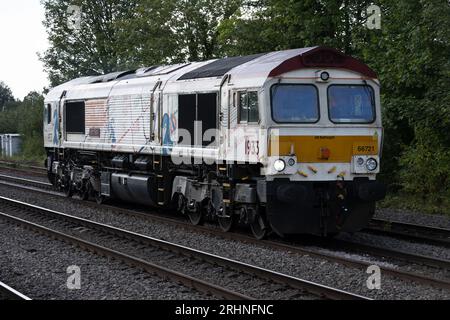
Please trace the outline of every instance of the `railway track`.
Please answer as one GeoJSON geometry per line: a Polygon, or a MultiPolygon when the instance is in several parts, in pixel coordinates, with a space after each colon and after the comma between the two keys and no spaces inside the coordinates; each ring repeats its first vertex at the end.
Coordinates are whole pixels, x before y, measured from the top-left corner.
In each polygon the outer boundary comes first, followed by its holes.
{"type": "MultiPolygon", "coordinates": [[[[22,187],[30,187],[34,188],[34,190],[38,191],[42,190],[47,191],[53,191],[54,194],[54,187],[51,183],[18,177],[16,177],[8,175],[0,174],[0,180],[3,184],[8,183],[9,183],[13,186],[22,187]]],[[[33,189],[28,188],[32,191],[33,189]]]]}
{"type": "Polygon", "coordinates": [[[31,299],[26,296],[18,291],[14,289],[2,282],[0,282],[0,300],[23,300],[30,301],[31,299]]]}
{"type": "MultiPolygon", "coordinates": [[[[72,201],[96,208],[108,209],[112,211],[134,217],[140,217],[149,220],[175,225],[189,230],[195,232],[205,233],[231,240],[240,241],[254,245],[263,246],[276,250],[286,251],[302,255],[308,255],[329,261],[338,263],[349,267],[365,269],[374,263],[360,260],[324,252],[298,243],[291,243],[280,241],[272,241],[268,240],[260,241],[241,233],[223,233],[221,230],[209,227],[199,226],[194,226],[184,221],[158,214],[127,209],[122,207],[103,205],[99,206],[94,202],[87,202],[76,199],[68,199],[72,201]]],[[[346,250],[359,253],[370,254],[377,257],[385,257],[440,268],[450,268],[450,261],[393,250],[349,242],[340,240],[326,241],[322,239],[315,239],[316,243],[321,243],[324,247],[339,251],[346,250]]],[[[448,290],[450,290],[450,282],[443,280],[430,277],[415,273],[402,271],[391,267],[381,267],[382,273],[401,279],[448,290]]],[[[31,191],[42,192],[48,194],[47,190],[33,189],[31,191]]],[[[59,196],[64,197],[63,194],[55,193],[59,196]]],[[[20,185],[13,186],[28,188],[20,185]]]]}
{"type": "Polygon", "coordinates": [[[228,299],[264,299],[268,296],[251,296],[246,293],[262,292],[270,296],[272,292],[277,292],[270,297],[275,299],[285,292],[285,299],[298,299],[369,300],[369,298],[265,269],[176,244],[113,227],[11,199],[0,197],[0,203],[2,210],[0,218],[28,228],[77,245],[88,250],[115,258],[150,272],[154,272],[163,277],[168,277],[185,285],[205,293],[228,299]],[[237,287],[243,288],[244,293],[237,292],[225,285],[231,279],[238,279],[237,287]],[[227,281],[218,278],[212,281],[209,272],[217,273],[219,268],[227,281]],[[198,272],[187,271],[182,265],[193,265],[198,272]],[[157,265],[149,261],[159,261],[157,265]]]}
{"type": "Polygon", "coordinates": [[[30,173],[41,175],[47,175],[47,168],[43,167],[16,162],[4,161],[0,161],[0,168],[3,169],[13,170],[21,172],[30,173]]]}
{"type": "Polygon", "coordinates": [[[427,243],[448,248],[450,248],[450,229],[439,228],[435,227],[421,225],[381,219],[372,219],[370,227],[364,231],[373,234],[384,235],[396,238],[420,242],[427,243]]]}
{"type": "MultiPolygon", "coordinates": [[[[372,219],[370,226],[364,232],[408,240],[435,245],[450,248],[450,229],[439,228],[428,226],[392,221],[381,219],[372,219]]],[[[47,182],[37,181],[32,179],[28,179],[6,175],[0,174],[0,180],[7,181],[14,183],[25,184],[25,185],[42,189],[49,191],[54,191],[53,185],[47,182]]]]}
{"type": "Polygon", "coordinates": [[[385,258],[390,258],[407,262],[445,270],[450,270],[450,260],[430,256],[411,253],[398,250],[390,249],[373,245],[369,245],[345,240],[333,239],[334,240],[324,242],[326,247],[335,250],[342,250],[354,252],[361,254],[369,254],[373,256],[385,258]]]}

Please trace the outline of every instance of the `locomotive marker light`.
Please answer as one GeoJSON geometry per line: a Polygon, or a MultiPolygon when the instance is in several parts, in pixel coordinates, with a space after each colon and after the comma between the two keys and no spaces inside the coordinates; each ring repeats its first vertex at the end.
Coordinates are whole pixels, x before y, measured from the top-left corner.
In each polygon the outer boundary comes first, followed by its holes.
{"type": "Polygon", "coordinates": [[[367,160],[366,165],[366,166],[368,170],[369,171],[373,172],[373,171],[377,170],[378,166],[378,162],[373,158],[371,158],[367,160]]]}
{"type": "Polygon", "coordinates": [[[292,159],[289,159],[288,163],[291,167],[295,165],[296,163],[295,159],[291,158],[292,159]]]}
{"type": "Polygon", "coordinates": [[[317,71],[316,74],[317,82],[328,82],[330,79],[330,73],[326,71],[317,71]]]}
{"type": "Polygon", "coordinates": [[[327,72],[322,72],[320,78],[321,76],[321,80],[323,80],[325,82],[329,80],[330,78],[330,74],[327,72]]]}
{"type": "Polygon", "coordinates": [[[292,175],[296,174],[298,170],[297,163],[297,157],[293,156],[279,156],[275,157],[270,157],[267,166],[263,174],[269,176],[284,175],[292,175]]]}
{"type": "Polygon", "coordinates": [[[363,166],[364,164],[364,159],[362,158],[358,158],[357,162],[358,166],[363,166]]]}
{"type": "Polygon", "coordinates": [[[279,172],[283,172],[285,170],[286,166],[286,164],[284,160],[280,159],[274,162],[274,166],[275,170],[279,172]]]}
{"type": "Polygon", "coordinates": [[[357,156],[353,158],[353,173],[358,174],[375,174],[379,172],[379,157],[373,156],[357,156]]]}

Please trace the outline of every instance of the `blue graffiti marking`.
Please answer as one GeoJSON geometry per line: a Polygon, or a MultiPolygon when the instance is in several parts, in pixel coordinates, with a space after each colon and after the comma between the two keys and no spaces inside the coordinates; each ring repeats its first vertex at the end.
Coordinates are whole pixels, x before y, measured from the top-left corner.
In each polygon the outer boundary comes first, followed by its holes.
{"type": "Polygon", "coordinates": [[[59,123],[58,108],[55,108],[54,112],[53,113],[53,144],[55,145],[59,145],[59,134],[58,125],[59,123]]]}
{"type": "Polygon", "coordinates": [[[163,153],[164,155],[168,155],[172,150],[173,142],[171,138],[170,123],[171,125],[170,116],[166,113],[163,118],[162,132],[163,140],[163,153]]]}
{"type": "Polygon", "coordinates": [[[115,124],[114,118],[110,118],[112,119],[108,122],[107,131],[109,135],[109,140],[110,138],[111,143],[116,143],[117,141],[115,132],[114,127],[114,122],[115,124]]]}

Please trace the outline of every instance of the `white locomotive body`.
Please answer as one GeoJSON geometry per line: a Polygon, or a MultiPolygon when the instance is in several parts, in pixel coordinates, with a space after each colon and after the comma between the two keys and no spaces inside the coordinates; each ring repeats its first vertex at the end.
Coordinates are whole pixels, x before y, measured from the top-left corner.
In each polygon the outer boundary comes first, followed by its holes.
{"type": "Polygon", "coordinates": [[[380,160],[383,133],[381,115],[379,83],[375,73],[361,62],[332,49],[315,47],[178,65],[143,68],[138,70],[77,79],[52,89],[46,97],[44,134],[49,176],[54,184],[69,195],[78,192],[83,198],[96,197],[99,202],[109,197],[155,206],[176,208],[196,224],[207,218],[216,219],[226,232],[237,222],[249,224],[255,236],[262,239],[271,229],[281,235],[307,233],[324,235],[347,231],[353,232],[365,227],[374,212],[375,201],[384,198],[384,187],[376,181],[380,160]]]}

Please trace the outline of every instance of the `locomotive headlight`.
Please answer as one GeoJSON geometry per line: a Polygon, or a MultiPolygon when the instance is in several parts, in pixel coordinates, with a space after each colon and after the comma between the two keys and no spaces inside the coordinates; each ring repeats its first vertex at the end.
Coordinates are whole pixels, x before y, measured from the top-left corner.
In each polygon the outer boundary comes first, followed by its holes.
{"type": "Polygon", "coordinates": [[[364,159],[362,158],[358,158],[357,161],[357,165],[359,166],[363,166],[364,164],[364,159]]]}
{"type": "Polygon", "coordinates": [[[378,164],[377,160],[373,159],[375,158],[371,158],[367,160],[366,165],[367,170],[372,172],[377,170],[378,168],[378,164]]]}
{"type": "Polygon", "coordinates": [[[284,160],[280,159],[274,162],[274,167],[276,171],[281,172],[285,170],[286,168],[286,162],[284,160]]]}

